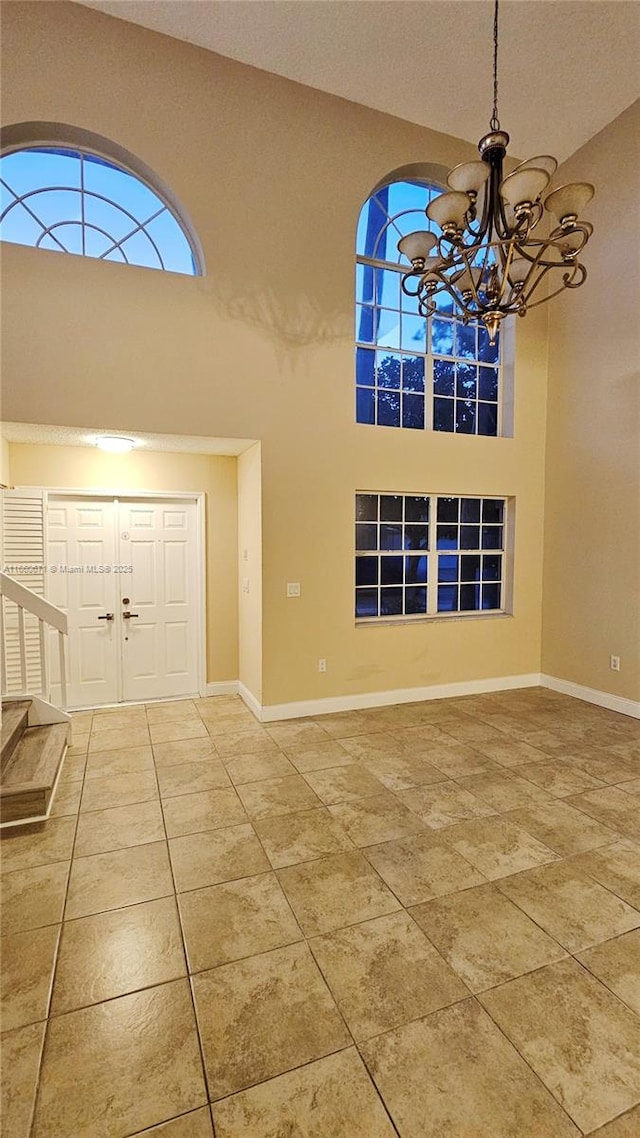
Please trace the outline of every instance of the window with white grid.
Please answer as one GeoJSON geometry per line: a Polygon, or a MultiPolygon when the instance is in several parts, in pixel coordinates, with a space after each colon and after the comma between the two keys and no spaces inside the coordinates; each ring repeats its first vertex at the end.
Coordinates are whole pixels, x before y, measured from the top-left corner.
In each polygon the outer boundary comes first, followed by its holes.
{"type": "Polygon", "coordinates": [[[355,615],[357,620],[420,617],[506,611],[507,567],[506,535],[507,519],[507,499],[491,497],[401,494],[362,491],[356,494],[355,538],[355,615]]]}
{"type": "Polygon", "coordinates": [[[439,232],[433,223],[426,223],[425,210],[430,201],[442,192],[440,187],[425,183],[400,181],[376,189],[361,210],[357,233],[356,300],[356,419],[358,423],[418,430],[429,429],[453,433],[492,436],[503,433],[501,418],[501,335],[492,346],[483,324],[474,321],[466,325],[453,314],[453,303],[446,293],[437,295],[438,312],[427,319],[419,315],[416,298],[408,296],[401,290],[401,275],[410,267],[397,251],[398,240],[410,232],[428,227],[439,232]]]}

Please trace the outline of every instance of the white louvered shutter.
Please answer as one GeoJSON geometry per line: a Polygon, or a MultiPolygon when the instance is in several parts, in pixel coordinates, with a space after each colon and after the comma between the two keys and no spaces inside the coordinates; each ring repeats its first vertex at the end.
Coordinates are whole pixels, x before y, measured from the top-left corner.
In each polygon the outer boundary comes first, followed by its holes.
{"type": "MultiPolygon", "coordinates": [[[[44,562],[45,556],[44,533],[44,503],[42,490],[29,488],[23,489],[3,490],[3,519],[4,569],[11,577],[41,596],[45,594],[44,562]]],[[[9,694],[21,693],[23,689],[21,677],[17,606],[4,598],[6,653],[6,678],[5,691],[9,694]]],[[[36,694],[42,691],[39,633],[39,623],[37,617],[25,612],[25,628],[27,675],[26,692],[36,694]]]]}

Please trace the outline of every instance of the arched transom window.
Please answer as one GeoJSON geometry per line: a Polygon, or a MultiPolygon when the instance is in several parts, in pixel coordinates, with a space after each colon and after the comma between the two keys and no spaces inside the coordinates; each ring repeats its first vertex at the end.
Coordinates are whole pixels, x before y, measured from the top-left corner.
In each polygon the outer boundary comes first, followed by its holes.
{"type": "Polygon", "coordinates": [[[375,190],[361,210],[357,231],[356,304],[356,418],[359,423],[410,429],[432,429],[438,431],[491,436],[502,433],[500,402],[500,341],[492,346],[483,325],[473,322],[466,325],[454,316],[452,300],[446,294],[438,294],[438,313],[427,319],[419,315],[415,298],[405,295],[401,288],[401,275],[410,267],[396,250],[399,239],[414,230],[437,229],[424,217],[427,204],[442,191],[441,187],[419,181],[396,181],[375,190]]]}
{"type": "Polygon", "coordinates": [[[201,271],[193,245],[171,207],[145,182],[114,162],[86,150],[56,146],[29,146],[5,154],[0,160],[1,201],[0,236],[2,240],[49,250],[197,276],[201,271]]]}

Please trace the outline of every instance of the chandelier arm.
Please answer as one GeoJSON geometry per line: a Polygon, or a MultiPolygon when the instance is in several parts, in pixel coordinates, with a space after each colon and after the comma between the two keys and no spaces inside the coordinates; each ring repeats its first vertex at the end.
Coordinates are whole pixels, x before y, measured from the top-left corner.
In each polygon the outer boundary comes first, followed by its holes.
{"type": "MultiPolygon", "coordinates": [[[[563,273],[563,283],[557,288],[546,296],[530,304],[526,302],[526,308],[533,308],[538,306],[557,296],[567,288],[574,289],[579,287],[584,283],[587,278],[587,271],[584,265],[577,261],[572,271],[563,273]],[[580,276],[578,280],[573,280],[576,275],[580,276]]],[[[536,287],[543,275],[550,270],[551,267],[547,267],[536,283],[536,287]]],[[[561,268],[561,265],[555,265],[554,268],[561,268]]]]}

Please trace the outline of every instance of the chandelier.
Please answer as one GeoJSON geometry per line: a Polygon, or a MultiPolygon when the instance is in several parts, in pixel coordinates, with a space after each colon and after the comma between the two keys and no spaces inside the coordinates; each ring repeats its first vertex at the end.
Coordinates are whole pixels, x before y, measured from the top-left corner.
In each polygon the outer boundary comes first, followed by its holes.
{"type": "Polygon", "coordinates": [[[509,314],[525,315],[527,311],[569,288],[578,288],[588,276],[578,257],[593,230],[590,224],[577,218],[594,194],[594,186],[585,182],[562,185],[541,198],[557,168],[557,160],[548,154],[523,161],[513,172],[503,177],[503,164],[510,135],[501,129],[498,114],[498,0],[495,0],[493,35],[493,74],[494,100],[489,132],[477,144],[482,159],[456,165],[447,176],[448,191],[437,196],[426,208],[427,218],[440,228],[440,235],[430,231],[411,232],[398,243],[398,250],[411,262],[412,268],[401,277],[404,294],[417,298],[419,314],[426,317],[438,309],[438,294],[447,293],[454,301],[454,310],[463,322],[482,320],[494,344],[502,320],[509,314]],[[535,231],[547,210],[556,220],[547,238],[535,231]]]}

